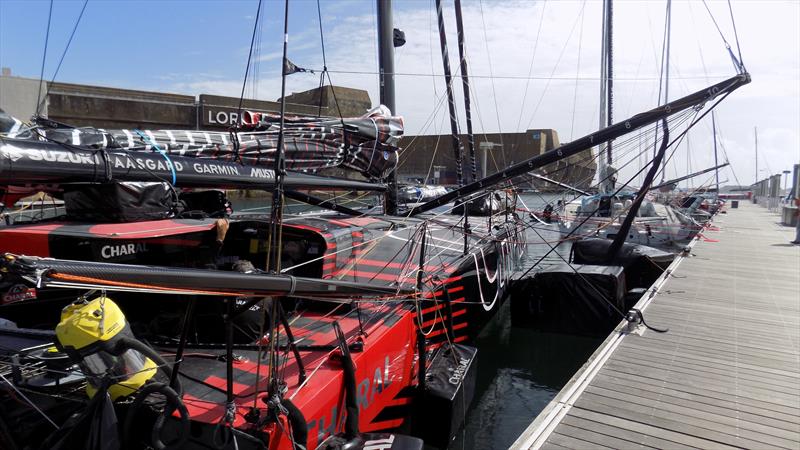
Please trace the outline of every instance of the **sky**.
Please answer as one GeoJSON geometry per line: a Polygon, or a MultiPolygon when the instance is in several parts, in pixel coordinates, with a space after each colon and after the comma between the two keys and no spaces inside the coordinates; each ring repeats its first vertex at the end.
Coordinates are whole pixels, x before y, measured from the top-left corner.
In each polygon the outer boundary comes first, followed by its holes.
{"type": "MultiPolygon", "coordinates": [[[[601,16],[601,0],[504,1],[496,0],[463,0],[466,47],[470,72],[476,133],[522,131],[532,128],[555,128],[564,143],[598,129],[601,16]]],[[[258,0],[111,1],[90,0],[56,80],[67,82],[197,95],[201,93],[240,96],[258,0]]],[[[800,164],[800,0],[731,0],[743,62],[754,80],[731,95],[715,110],[721,159],[732,163],[720,176],[724,184],[748,184],[800,164]],[[754,134],[758,128],[758,173],[756,169],[754,134]]],[[[449,133],[434,0],[394,0],[394,25],[406,32],[407,44],[396,51],[397,114],[404,116],[407,134],[449,133]]],[[[674,99],[730,77],[736,73],[720,32],[738,55],[736,38],[726,0],[672,1],[669,99],[674,99]]],[[[657,0],[618,0],[614,2],[614,121],[657,106],[666,2],[657,0]]],[[[333,84],[368,90],[374,105],[378,100],[375,0],[321,0],[322,27],[328,67],[333,84]]],[[[49,1],[0,0],[0,66],[11,68],[14,75],[38,78],[41,69],[49,1]]],[[[245,96],[273,100],[280,96],[280,69],[283,1],[263,1],[255,64],[245,96]]],[[[290,1],[289,58],[298,66],[319,70],[323,66],[317,5],[313,0],[290,1]]],[[[693,128],[668,165],[667,178],[713,166],[714,157],[710,119],[693,128]]],[[[83,0],[55,0],[44,72],[46,80],[52,77],[83,4],[83,0]]],[[[452,70],[458,71],[455,18],[452,1],[443,0],[452,70]]],[[[300,73],[290,76],[286,91],[297,92],[318,86],[319,75],[300,73]]],[[[460,82],[455,84],[462,130],[464,125],[460,82]]],[[[639,169],[636,162],[620,170],[624,180],[639,169]]],[[[619,164],[632,157],[620,154],[619,164]]]]}

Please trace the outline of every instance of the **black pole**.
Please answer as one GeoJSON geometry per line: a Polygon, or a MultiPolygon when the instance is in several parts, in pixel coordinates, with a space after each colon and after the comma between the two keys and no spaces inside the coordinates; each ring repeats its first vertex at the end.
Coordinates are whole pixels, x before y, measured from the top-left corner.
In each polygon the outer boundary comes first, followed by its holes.
{"type": "Polygon", "coordinates": [[[462,144],[459,138],[458,124],[455,107],[455,102],[452,87],[452,77],[449,58],[444,21],[443,16],[441,0],[436,0],[437,17],[439,30],[440,44],[443,65],[450,118],[451,138],[453,150],[455,155],[456,163],[457,180],[459,188],[464,185],[462,164],[463,156],[462,144]]]}
{"type": "MultiPolygon", "coordinates": [[[[613,0],[606,0],[606,7],[605,11],[606,17],[606,35],[605,39],[606,47],[606,77],[607,87],[606,91],[607,121],[604,126],[609,126],[613,124],[613,0]]],[[[607,162],[609,165],[613,163],[612,150],[612,140],[606,144],[606,152],[607,162]]]]}
{"type": "Polygon", "coordinates": [[[226,304],[226,313],[224,317],[224,321],[226,340],[226,400],[229,404],[234,401],[233,386],[233,326],[234,298],[228,298],[225,300],[226,304]]]}
{"type": "MultiPolygon", "coordinates": [[[[379,53],[380,103],[388,107],[392,114],[396,114],[394,67],[394,33],[392,15],[392,0],[376,0],[377,4],[378,39],[379,53]]],[[[386,203],[386,214],[396,216],[398,209],[396,170],[392,170],[387,177],[388,188],[385,199],[386,203]]]]}
{"type": "Polygon", "coordinates": [[[654,190],[663,187],[676,184],[682,181],[690,179],[703,174],[723,168],[729,165],[727,162],[716,166],[689,174],[681,177],[661,182],[657,185],[651,186],[649,190],[654,190]]]}
{"type": "Polygon", "coordinates": [[[298,383],[301,384],[306,380],[306,373],[304,364],[294,337],[284,309],[278,301],[278,308],[280,312],[280,320],[286,333],[288,345],[294,355],[298,368],[298,383]]]}
{"type": "Polygon", "coordinates": [[[535,156],[482,179],[459,188],[430,201],[411,209],[410,215],[422,213],[446,204],[458,198],[470,195],[546,165],[567,158],[599,144],[632,132],[642,127],[690,108],[698,106],[723,94],[729,93],[750,82],[751,78],[748,73],[743,73],[711,86],[666,104],[636,115],[614,125],[569,142],[543,154],[535,156]]]}
{"type": "Polygon", "coordinates": [[[289,198],[300,201],[304,203],[328,209],[345,214],[358,217],[359,216],[363,216],[365,213],[337,204],[328,200],[313,196],[302,192],[291,190],[286,190],[284,194],[289,198]]]}
{"type": "MultiPolygon", "coordinates": [[[[464,186],[463,171],[463,146],[459,136],[458,122],[455,107],[455,101],[452,86],[452,76],[451,72],[441,0],[436,0],[437,17],[439,30],[441,52],[446,85],[446,90],[450,117],[451,139],[456,161],[457,182],[459,187],[464,186]]],[[[466,256],[468,252],[470,227],[469,224],[469,203],[463,203],[463,236],[464,241],[463,252],[466,256]]],[[[465,102],[467,101],[468,81],[465,81],[465,102]]],[[[474,141],[473,143],[473,171],[475,178],[477,175],[474,168],[474,141]]],[[[459,48],[460,52],[463,44],[461,37],[459,37],[459,48]]],[[[462,56],[462,68],[466,63],[462,56]]],[[[460,10],[457,8],[457,15],[460,15],[460,10]]]]}
{"type": "Polygon", "coordinates": [[[458,45],[464,98],[467,129],[467,143],[470,159],[471,181],[475,181],[478,179],[477,174],[475,146],[471,114],[471,107],[470,88],[468,74],[468,69],[465,51],[465,42],[461,4],[461,0],[455,0],[456,21],[458,37],[458,45]]]}
{"type": "MultiPolygon", "coordinates": [[[[285,173],[284,150],[285,99],[287,69],[289,0],[284,1],[284,34],[282,58],[282,68],[280,111],[280,125],[275,159],[274,172],[276,176],[272,202],[270,239],[271,244],[268,270],[272,273],[280,273],[281,240],[279,235],[281,231],[283,202],[283,180],[285,173]]],[[[271,346],[269,362],[270,375],[269,380],[269,390],[270,398],[278,393],[277,367],[278,363],[278,338],[276,333],[280,304],[279,306],[280,297],[275,297],[272,304],[270,331],[271,339],[271,346]]]]}
{"type": "MultiPolygon", "coordinates": [[[[426,381],[426,353],[427,349],[425,336],[422,331],[422,324],[421,319],[422,315],[418,309],[417,314],[418,321],[417,326],[417,348],[419,355],[418,384],[420,394],[424,392],[426,381]]],[[[426,222],[423,222],[420,229],[422,234],[420,242],[420,253],[419,266],[416,281],[417,290],[421,293],[423,290],[423,282],[422,282],[425,264],[425,254],[427,230],[426,222]]]]}
{"type": "Polygon", "coordinates": [[[172,369],[172,373],[170,379],[170,387],[175,387],[179,372],[179,370],[188,338],[189,328],[194,314],[194,310],[197,298],[194,296],[190,296],[188,302],[186,310],[182,321],[181,334],[178,347],[177,348],[172,369]]]}
{"type": "Polygon", "coordinates": [[[616,257],[623,244],[626,240],[630,229],[640,207],[658,171],[667,149],[669,145],[669,131],[666,119],[662,119],[662,144],[653,162],[637,195],[615,237],[608,250],[607,257],[607,261],[613,261],[616,257]]]}

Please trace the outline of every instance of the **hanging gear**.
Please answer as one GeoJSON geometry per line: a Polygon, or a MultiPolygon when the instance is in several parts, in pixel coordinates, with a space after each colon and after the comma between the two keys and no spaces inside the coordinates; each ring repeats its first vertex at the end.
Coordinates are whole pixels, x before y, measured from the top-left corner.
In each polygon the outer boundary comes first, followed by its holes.
{"type": "MultiPolygon", "coordinates": [[[[111,299],[102,296],[90,301],[82,300],[69,305],[62,311],[61,319],[56,328],[56,346],[68,355],[71,360],[79,365],[89,381],[86,392],[91,398],[106,379],[110,379],[112,383],[108,388],[112,401],[134,393],[156,374],[157,370],[156,364],[139,349],[140,345],[131,345],[132,340],[145,347],[135,339],[122,311],[111,299]]],[[[146,353],[155,353],[148,346],[146,353]]]]}

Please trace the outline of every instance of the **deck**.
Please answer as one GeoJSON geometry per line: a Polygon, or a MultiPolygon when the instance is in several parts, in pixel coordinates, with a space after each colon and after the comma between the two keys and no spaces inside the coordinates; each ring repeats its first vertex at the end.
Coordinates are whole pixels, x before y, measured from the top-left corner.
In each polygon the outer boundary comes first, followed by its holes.
{"type": "Polygon", "coordinates": [[[512,448],[746,448],[800,448],[800,246],[790,245],[795,229],[779,225],[779,216],[742,200],[739,208],[717,216],[713,224],[720,229],[693,243],[692,256],[678,259],[670,269],[673,273],[658,280],[638,304],[650,326],[670,328],[666,334],[638,329],[626,333],[623,323],[610,335],[582,368],[514,443],[512,448]]]}

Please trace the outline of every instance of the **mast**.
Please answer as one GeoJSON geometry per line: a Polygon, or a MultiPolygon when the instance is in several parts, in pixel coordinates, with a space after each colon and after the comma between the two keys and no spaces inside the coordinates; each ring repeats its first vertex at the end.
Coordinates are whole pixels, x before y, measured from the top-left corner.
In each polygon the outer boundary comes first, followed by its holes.
{"type": "MultiPolygon", "coordinates": [[[[439,30],[441,52],[446,85],[446,90],[450,117],[451,139],[456,162],[457,181],[459,188],[464,186],[463,169],[463,146],[459,136],[458,123],[455,107],[455,101],[452,86],[452,79],[441,0],[436,0],[437,17],[439,30]]],[[[463,251],[464,255],[468,254],[470,229],[469,220],[469,202],[462,202],[463,212],[463,251]]],[[[473,183],[477,179],[477,175],[474,163],[474,142],[471,142],[473,183]]],[[[465,104],[468,109],[468,82],[462,73],[465,86],[465,104]]],[[[463,52],[463,29],[459,33],[459,52],[463,52]]],[[[466,62],[462,53],[461,68],[466,69],[466,62]]],[[[456,13],[459,18],[461,10],[457,8],[456,13]]]]}
{"type": "Polygon", "coordinates": [[[463,151],[459,135],[458,125],[455,107],[455,102],[452,87],[452,77],[448,52],[441,0],[435,1],[439,31],[440,43],[446,86],[446,91],[450,117],[451,139],[456,161],[457,180],[459,188],[464,185],[462,163],[463,155],[463,151]]]}
{"type": "Polygon", "coordinates": [[[470,159],[471,181],[475,181],[478,179],[477,174],[475,147],[475,143],[472,124],[471,111],[470,89],[466,56],[465,51],[465,43],[461,3],[461,0],[455,0],[456,23],[457,27],[459,56],[464,99],[467,130],[467,142],[470,159]]]}
{"type": "MultiPolygon", "coordinates": [[[[377,15],[379,58],[379,74],[380,82],[379,86],[380,98],[380,103],[388,107],[392,114],[396,114],[395,89],[394,48],[394,31],[392,23],[392,0],[377,0],[377,15]]],[[[396,170],[392,170],[387,177],[388,188],[386,198],[386,214],[391,215],[397,215],[397,185],[396,170]]]]}
{"type": "MultiPolygon", "coordinates": [[[[613,95],[612,68],[613,61],[612,56],[612,0],[603,0],[603,8],[601,45],[601,67],[599,125],[599,129],[606,128],[613,123],[612,113],[613,109],[612,99],[613,95]]],[[[598,147],[598,164],[600,188],[600,192],[607,193],[614,191],[613,181],[610,177],[610,170],[609,165],[613,163],[612,152],[612,144],[610,140],[605,145],[605,150],[602,145],[598,147]],[[604,150],[606,155],[602,155],[604,150]]]]}
{"type": "MultiPolygon", "coordinates": [[[[613,0],[604,0],[605,6],[605,13],[604,20],[606,33],[605,40],[606,72],[606,107],[607,105],[606,123],[603,127],[610,126],[613,122],[613,8],[613,0]]],[[[613,162],[612,151],[612,141],[609,141],[606,146],[607,162],[610,166],[613,162]]]]}
{"type": "MultiPolygon", "coordinates": [[[[669,100],[669,85],[671,34],[671,0],[667,0],[666,7],[665,29],[664,42],[664,51],[662,54],[662,63],[664,78],[664,89],[663,104],[666,104],[669,100]]],[[[662,169],[662,174],[661,181],[664,181],[666,174],[666,160],[663,161],[665,165],[662,169]]],[[[656,146],[657,140],[657,132],[658,128],[656,128],[656,134],[654,138],[654,159],[657,152],[656,146]]]]}

